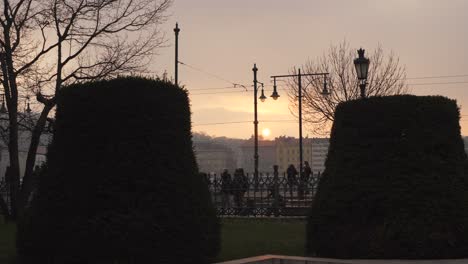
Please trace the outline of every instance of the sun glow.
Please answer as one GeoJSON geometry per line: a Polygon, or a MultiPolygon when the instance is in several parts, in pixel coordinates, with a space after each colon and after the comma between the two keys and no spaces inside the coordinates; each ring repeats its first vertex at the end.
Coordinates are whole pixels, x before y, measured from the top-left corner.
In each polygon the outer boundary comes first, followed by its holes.
{"type": "Polygon", "coordinates": [[[269,128],[264,128],[262,131],[262,135],[263,137],[267,137],[270,136],[271,132],[269,128]]]}

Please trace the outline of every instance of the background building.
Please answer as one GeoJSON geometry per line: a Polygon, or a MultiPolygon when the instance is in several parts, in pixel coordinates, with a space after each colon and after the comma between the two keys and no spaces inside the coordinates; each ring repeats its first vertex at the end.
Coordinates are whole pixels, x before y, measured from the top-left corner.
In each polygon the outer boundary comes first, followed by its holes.
{"type": "MultiPolygon", "coordinates": [[[[227,138],[225,137],[211,137],[205,134],[194,133],[193,139],[196,156],[199,167],[201,171],[206,172],[221,173],[223,169],[227,169],[232,172],[237,168],[244,168],[245,172],[250,174],[254,172],[254,141],[253,137],[247,140],[227,138]]],[[[272,140],[265,140],[259,136],[258,146],[259,162],[259,173],[273,173],[273,165],[279,165],[279,173],[284,173],[289,165],[292,164],[299,170],[299,139],[292,137],[281,136],[272,140]]],[[[323,172],[325,168],[325,162],[328,152],[329,142],[329,138],[303,138],[303,161],[308,161],[314,173],[323,172]]]]}
{"type": "MultiPolygon", "coordinates": [[[[258,146],[259,164],[258,171],[261,173],[273,173],[273,165],[275,165],[277,160],[276,153],[276,142],[271,140],[264,140],[259,138],[258,142],[258,146]]],[[[254,141],[253,137],[241,144],[242,159],[241,166],[247,174],[254,173],[254,141]]]]}
{"type": "MultiPolygon", "coordinates": [[[[303,138],[303,162],[308,161],[311,168],[314,173],[319,172],[323,172],[325,168],[325,162],[328,152],[329,142],[329,138],[303,138]]],[[[299,153],[299,139],[291,137],[283,137],[275,138],[277,155],[277,160],[276,164],[278,164],[280,172],[284,172],[291,163],[298,169],[299,169],[300,158],[299,153]]]]}
{"type": "MultiPolygon", "coordinates": [[[[278,164],[280,172],[285,172],[289,165],[293,164],[298,171],[300,166],[299,147],[299,139],[291,137],[282,136],[275,139],[276,143],[277,158],[276,164],[278,164]]],[[[303,161],[307,161],[310,162],[312,155],[311,141],[307,138],[303,138],[303,161]]]]}
{"type": "Polygon", "coordinates": [[[194,141],[194,149],[199,169],[200,172],[211,173],[221,173],[224,169],[228,169],[229,171],[233,171],[236,166],[236,162],[234,156],[234,152],[229,148],[221,144],[209,141],[194,141]]]}
{"type": "MultiPolygon", "coordinates": [[[[29,148],[30,140],[30,135],[31,135],[29,131],[20,131],[18,135],[19,135],[18,145],[19,149],[18,153],[20,169],[20,177],[22,177],[24,172],[27,157],[29,148]]],[[[43,134],[40,139],[40,143],[36,152],[35,165],[40,165],[46,161],[47,147],[52,137],[52,134],[43,134]]],[[[0,142],[0,182],[5,176],[6,169],[10,162],[8,148],[2,139],[0,142]]]]}
{"type": "Polygon", "coordinates": [[[325,169],[325,162],[327,157],[329,146],[329,139],[327,138],[312,138],[311,141],[312,154],[310,160],[309,158],[309,163],[313,172],[315,173],[319,172],[323,172],[325,169]]]}

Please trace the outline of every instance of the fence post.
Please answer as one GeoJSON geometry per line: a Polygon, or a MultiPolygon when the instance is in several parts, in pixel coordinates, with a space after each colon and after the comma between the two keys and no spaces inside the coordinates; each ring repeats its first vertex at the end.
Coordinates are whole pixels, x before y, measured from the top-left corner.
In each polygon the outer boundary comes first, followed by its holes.
{"type": "Polygon", "coordinates": [[[279,186],[278,182],[279,178],[278,165],[274,165],[273,168],[274,172],[273,173],[273,184],[272,189],[274,201],[273,212],[274,210],[274,216],[278,217],[280,215],[279,212],[279,186]]]}

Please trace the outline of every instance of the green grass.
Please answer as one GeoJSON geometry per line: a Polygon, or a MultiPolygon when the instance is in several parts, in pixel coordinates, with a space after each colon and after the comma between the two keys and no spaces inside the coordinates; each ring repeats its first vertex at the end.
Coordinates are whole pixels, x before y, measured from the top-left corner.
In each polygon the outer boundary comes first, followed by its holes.
{"type": "Polygon", "coordinates": [[[5,223],[1,215],[0,217],[0,263],[11,264],[12,262],[13,264],[16,257],[15,241],[16,229],[14,224],[12,223],[5,223]]]}
{"type": "Polygon", "coordinates": [[[261,255],[270,254],[304,256],[305,246],[305,232],[306,220],[266,219],[223,219],[222,224],[222,245],[220,254],[217,261],[223,261],[243,258],[261,255]]]}
{"type": "MultiPolygon", "coordinates": [[[[267,254],[296,255],[301,256],[304,254],[305,242],[305,220],[259,219],[251,219],[223,219],[222,224],[222,249],[216,261],[223,261],[243,258],[267,254]]],[[[7,225],[0,216],[0,263],[13,264],[16,256],[15,247],[15,225],[11,223],[7,225]]]]}

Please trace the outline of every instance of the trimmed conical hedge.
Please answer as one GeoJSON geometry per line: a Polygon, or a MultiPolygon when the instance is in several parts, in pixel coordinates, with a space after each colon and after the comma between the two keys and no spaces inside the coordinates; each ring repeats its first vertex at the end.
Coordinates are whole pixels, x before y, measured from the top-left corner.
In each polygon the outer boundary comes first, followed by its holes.
{"type": "Polygon", "coordinates": [[[20,224],[18,232],[18,253],[22,263],[208,263],[216,256],[220,246],[219,223],[204,179],[198,177],[198,171],[192,146],[189,102],[186,91],[167,82],[140,78],[120,78],[111,80],[74,85],[63,89],[58,98],[54,138],[48,152],[48,172],[40,181],[39,190],[31,209],[20,224]]]}
{"type": "Polygon", "coordinates": [[[455,101],[442,97],[392,96],[371,98],[346,102],[338,105],[332,130],[326,169],[319,184],[318,191],[308,218],[306,251],[310,255],[339,258],[401,258],[408,259],[451,258],[468,257],[468,190],[467,157],[464,151],[464,145],[460,134],[459,111],[455,101]]]}

